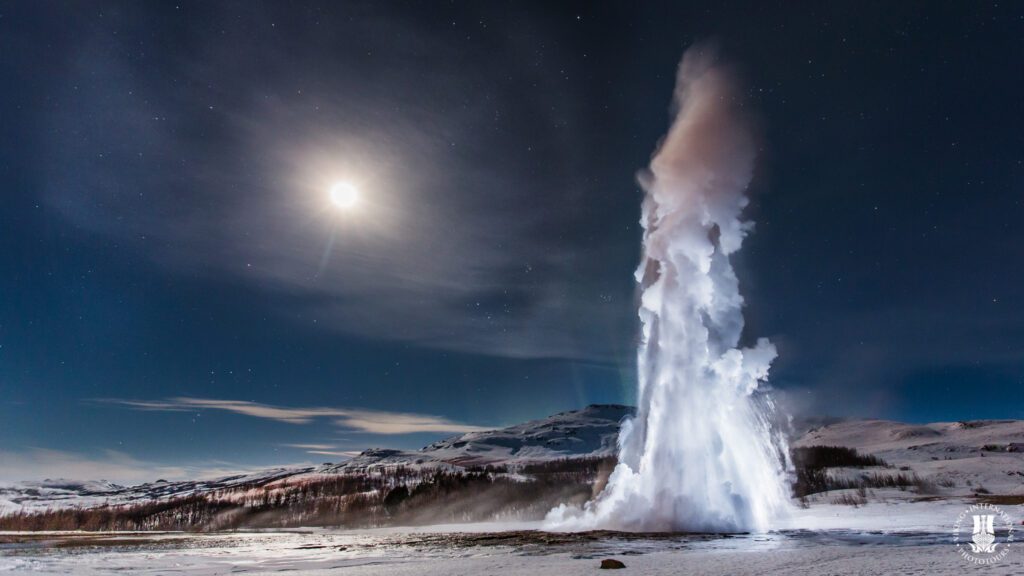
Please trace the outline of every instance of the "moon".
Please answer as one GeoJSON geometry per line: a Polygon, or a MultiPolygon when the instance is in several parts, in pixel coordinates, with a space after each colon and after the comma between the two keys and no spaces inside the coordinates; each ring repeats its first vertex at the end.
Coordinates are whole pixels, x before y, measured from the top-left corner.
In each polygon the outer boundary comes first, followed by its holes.
{"type": "Polygon", "coordinates": [[[359,192],[352,184],[345,182],[337,182],[330,188],[330,198],[332,203],[337,207],[343,209],[351,209],[358,203],[359,197],[359,192]]]}

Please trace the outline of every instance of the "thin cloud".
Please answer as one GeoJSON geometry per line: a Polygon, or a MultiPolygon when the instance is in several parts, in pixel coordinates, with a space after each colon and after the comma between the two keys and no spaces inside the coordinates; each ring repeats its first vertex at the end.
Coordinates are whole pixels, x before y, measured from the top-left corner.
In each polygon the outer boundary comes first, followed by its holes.
{"type": "Polygon", "coordinates": [[[312,454],[334,456],[347,458],[351,458],[355,456],[359,455],[360,452],[356,451],[331,451],[311,450],[306,453],[312,454]]]}
{"type": "Polygon", "coordinates": [[[337,446],[329,444],[303,443],[284,443],[279,446],[309,450],[332,450],[337,448],[337,446]]]}
{"type": "Polygon", "coordinates": [[[305,450],[306,454],[323,455],[344,458],[351,458],[358,455],[360,451],[344,450],[339,446],[333,444],[311,443],[281,443],[280,446],[305,450]]]}
{"type": "Polygon", "coordinates": [[[319,418],[333,418],[336,426],[374,434],[398,434],[432,432],[449,432],[460,433],[487,430],[487,428],[456,422],[439,416],[374,410],[325,407],[284,407],[239,400],[210,399],[187,397],[175,397],[156,401],[125,399],[98,399],[99,402],[118,405],[144,411],[179,412],[202,410],[220,410],[253,417],[295,424],[305,424],[319,418]]]}
{"type": "Polygon", "coordinates": [[[161,479],[174,480],[212,478],[253,472],[253,468],[241,467],[222,462],[211,462],[209,466],[197,465],[171,465],[138,459],[122,452],[111,450],[104,450],[96,454],[90,455],[38,447],[18,451],[0,450],[0,482],[41,481],[45,479],[102,480],[128,485],[161,479]]]}

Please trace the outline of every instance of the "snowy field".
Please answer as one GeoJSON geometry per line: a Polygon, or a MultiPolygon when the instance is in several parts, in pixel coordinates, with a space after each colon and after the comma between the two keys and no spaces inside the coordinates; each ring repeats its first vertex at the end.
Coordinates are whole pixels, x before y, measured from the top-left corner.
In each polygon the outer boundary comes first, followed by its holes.
{"type": "MultiPolygon", "coordinates": [[[[411,575],[566,575],[595,573],[602,559],[615,558],[626,564],[623,574],[721,574],[725,575],[804,574],[1024,574],[1024,552],[1016,542],[1003,560],[992,566],[974,566],[960,557],[952,542],[952,530],[958,514],[966,507],[963,501],[925,503],[875,503],[860,507],[822,505],[795,512],[778,531],[763,535],[671,535],[604,533],[554,533],[537,531],[539,524],[486,524],[350,531],[312,530],[202,534],[168,533],[4,533],[0,537],[0,572],[7,574],[266,574],[284,572],[292,574],[411,575]]],[[[1008,511],[1019,525],[1021,511],[1014,507],[1008,511]]]]}

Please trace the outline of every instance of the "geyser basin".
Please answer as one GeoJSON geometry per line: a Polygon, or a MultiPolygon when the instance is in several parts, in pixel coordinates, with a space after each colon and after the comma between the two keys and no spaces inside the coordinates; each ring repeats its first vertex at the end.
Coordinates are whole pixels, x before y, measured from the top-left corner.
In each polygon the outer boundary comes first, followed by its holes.
{"type": "Polygon", "coordinates": [[[619,461],[604,491],[582,509],[562,506],[548,513],[547,526],[554,529],[594,529],[705,531],[765,531],[789,503],[784,483],[786,451],[783,438],[773,433],[768,418],[770,399],[758,390],[776,354],[773,344],[761,338],[752,349],[738,347],[743,325],[743,301],[729,256],[739,250],[751,224],[740,219],[754,166],[756,145],[729,72],[715,64],[713,52],[702,46],[690,49],[680,64],[674,98],[676,115],[666,137],[640,180],[646,194],[643,206],[643,257],[636,275],[642,290],[641,306],[642,340],[638,354],[639,387],[637,415],[622,426],[619,461]]]}

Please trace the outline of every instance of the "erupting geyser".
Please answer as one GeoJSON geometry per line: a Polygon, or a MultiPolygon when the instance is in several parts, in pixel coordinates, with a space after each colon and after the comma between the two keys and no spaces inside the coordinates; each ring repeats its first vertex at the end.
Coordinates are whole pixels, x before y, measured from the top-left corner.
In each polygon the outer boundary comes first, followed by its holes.
{"type": "Polygon", "coordinates": [[[752,224],[740,220],[756,157],[756,144],[737,97],[732,76],[716,64],[708,50],[699,47],[689,50],[680,64],[674,98],[675,120],[640,181],[646,193],[643,208],[643,257],[636,275],[642,290],[641,305],[642,337],[638,355],[639,382],[637,416],[623,424],[619,440],[619,463],[601,494],[582,509],[562,505],[548,513],[547,526],[558,529],[614,528],[627,530],[762,531],[789,505],[785,485],[785,444],[769,423],[770,399],[756,392],[777,352],[767,339],[759,339],[753,348],[738,348],[743,325],[742,300],[729,256],[739,249],[752,224]]]}

